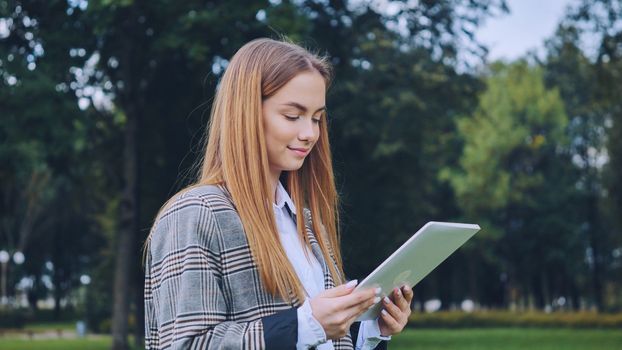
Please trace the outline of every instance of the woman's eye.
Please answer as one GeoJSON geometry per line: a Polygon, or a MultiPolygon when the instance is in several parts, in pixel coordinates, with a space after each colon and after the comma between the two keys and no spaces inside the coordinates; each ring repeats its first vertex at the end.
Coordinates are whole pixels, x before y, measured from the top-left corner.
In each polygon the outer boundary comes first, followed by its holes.
{"type": "MultiPolygon", "coordinates": [[[[284,115],[284,116],[287,120],[294,121],[300,119],[300,116],[296,116],[284,115]]],[[[312,118],[313,123],[318,124],[322,123],[321,122],[321,118],[312,118]]]]}

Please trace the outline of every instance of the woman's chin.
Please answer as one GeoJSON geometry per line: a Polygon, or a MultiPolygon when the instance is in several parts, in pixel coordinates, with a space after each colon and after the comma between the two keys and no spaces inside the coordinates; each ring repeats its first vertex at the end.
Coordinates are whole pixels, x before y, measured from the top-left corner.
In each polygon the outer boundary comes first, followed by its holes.
{"type": "Polygon", "coordinates": [[[288,164],[287,165],[283,170],[286,171],[295,171],[300,169],[304,163],[304,158],[303,160],[293,161],[288,164]]]}

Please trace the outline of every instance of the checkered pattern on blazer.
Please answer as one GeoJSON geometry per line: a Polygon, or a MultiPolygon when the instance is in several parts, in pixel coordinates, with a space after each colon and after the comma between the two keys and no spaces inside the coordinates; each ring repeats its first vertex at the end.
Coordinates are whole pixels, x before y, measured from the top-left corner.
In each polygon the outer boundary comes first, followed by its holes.
{"type": "MultiPolygon", "coordinates": [[[[207,185],[192,189],[180,196],[163,212],[153,228],[146,264],[145,295],[146,349],[294,349],[297,338],[297,320],[296,308],[302,304],[296,299],[293,306],[266,292],[251,253],[240,219],[226,190],[221,186],[207,185]]],[[[335,286],[311,227],[311,214],[305,208],[305,225],[313,253],[323,267],[326,290],[335,286]]],[[[335,349],[353,349],[352,339],[350,335],[333,342],[335,349]]]]}

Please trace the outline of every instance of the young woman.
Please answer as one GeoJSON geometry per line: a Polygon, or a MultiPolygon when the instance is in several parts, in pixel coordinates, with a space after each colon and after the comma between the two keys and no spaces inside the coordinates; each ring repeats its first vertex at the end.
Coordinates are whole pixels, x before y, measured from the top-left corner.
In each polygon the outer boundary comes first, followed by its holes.
{"type": "Polygon", "coordinates": [[[158,213],[147,242],[145,253],[146,267],[145,296],[147,349],[372,349],[386,346],[386,340],[403,329],[410,314],[412,290],[406,285],[381,301],[376,290],[353,291],[357,281],[345,282],[338,236],[338,198],[334,183],[327,129],[325,97],[331,78],[331,68],[325,57],[319,57],[292,43],[259,38],[246,44],[233,56],[218,86],[212,108],[207,143],[198,181],[169,199],[158,213]],[[383,311],[377,320],[353,324],[359,315],[377,302],[383,302],[383,311]]]}

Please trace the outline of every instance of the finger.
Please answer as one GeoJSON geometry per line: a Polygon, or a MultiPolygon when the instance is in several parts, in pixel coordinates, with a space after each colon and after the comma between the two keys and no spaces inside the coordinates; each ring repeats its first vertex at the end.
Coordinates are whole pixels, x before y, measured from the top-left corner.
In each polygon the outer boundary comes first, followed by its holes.
{"type": "Polygon", "coordinates": [[[349,294],[353,291],[356,286],[358,282],[358,280],[353,280],[341,285],[330,289],[328,289],[318,294],[318,296],[325,297],[330,297],[328,298],[344,296],[349,294]]]}
{"type": "Polygon", "coordinates": [[[381,297],[376,296],[372,299],[368,300],[353,307],[348,310],[349,313],[347,317],[349,320],[349,322],[352,322],[362,314],[373,306],[381,301],[381,297]]]}
{"type": "Polygon", "coordinates": [[[398,309],[405,310],[409,309],[410,305],[403,296],[400,288],[394,288],[393,293],[393,301],[395,305],[397,305],[398,309]]]}
{"type": "Polygon", "coordinates": [[[364,304],[367,302],[373,301],[376,295],[374,289],[366,289],[368,290],[356,291],[348,295],[343,296],[339,297],[339,304],[341,310],[345,310],[350,308],[363,307],[364,309],[364,304]]]}
{"type": "Polygon", "coordinates": [[[402,328],[399,322],[387,312],[384,308],[381,312],[380,316],[385,323],[392,332],[390,333],[395,333],[400,331],[402,328]]]}
{"type": "Polygon", "coordinates": [[[403,318],[403,314],[400,308],[396,305],[387,297],[385,297],[382,302],[383,304],[384,310],[388,311],[389,313],[394,319],[399,321],[403,318]]]}
{"type": "Polygon", "coordinates": [[[414,294],[413,289],[408,285],[403,285],[401,288],[403,296],[408,302],[410,304],[413,298],[414,294]]]}

